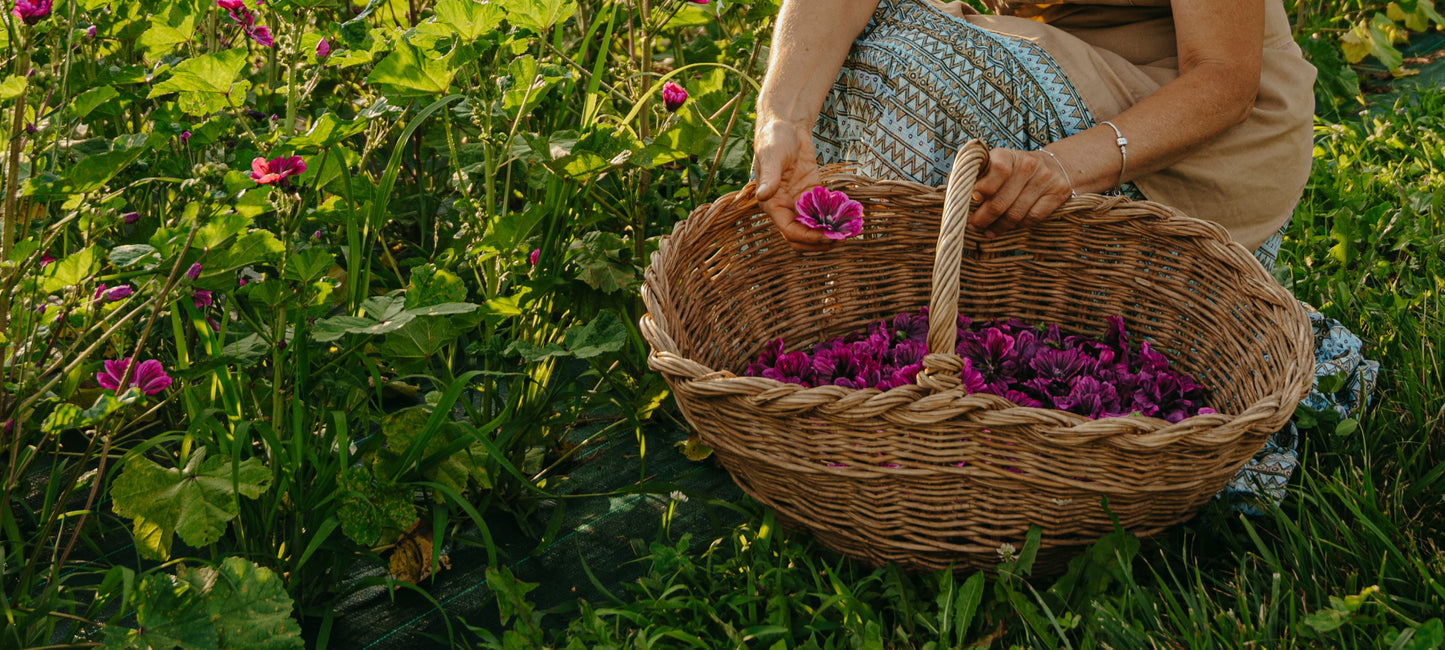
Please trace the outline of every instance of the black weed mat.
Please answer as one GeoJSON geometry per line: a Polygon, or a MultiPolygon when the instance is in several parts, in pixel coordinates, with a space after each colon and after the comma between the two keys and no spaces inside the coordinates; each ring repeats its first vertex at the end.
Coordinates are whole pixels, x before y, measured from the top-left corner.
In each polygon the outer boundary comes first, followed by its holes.
{"type": "MultiPolygon", "coordinates": [[[[553,542],[540,549],[507,515],[488,519],[489,531],[503,556],[498,560],[520,580],[540,585],[526,596],[540,611],[581,599],[595,604],[609,601],[607,595],[597,589],[587,571],[609,592],[627,598],[623,585],[646,573],[647,565],[637,559],[646,554],[648,544],[657,539],[665,511],[675,496],[657,493],[622,494],[568,499],[561,529],[553,542]]],[[[437,604],[410,590],[366,585],[334,605],[335,618],[325,647],[364,650],[447,648],[474,638],[456,620],[502,635],[497,609],[485,577],[489,559],[483,547],[455,545],[446,550],[452,566],[420,584],[437,604]]],[[[596,494],[625,490],[642,482],[676,488],[693,497],[676,501],[669,531],[673,540],[691,532],[698,547],[742,519],[736,511],[706,504],[707,498],[733,502],[742,495],[728,474],[711,462],[691,462],[671,447],[685,435],[672,431],[647,435],[645,460],[638,457],[639,442],[627,434],[594,448],[552,491],[558,494],[596,494]]],[[[353,585],[386,577],[384,568],[359,564],[344,582],[353,585]]],[[[302,625],[308,648],[319,646],[321,632],[319,619],[311,618],[302,625]]],[[[565,616],[550,616],[542,621],[546,628],[566,625],[565,616]]]]}

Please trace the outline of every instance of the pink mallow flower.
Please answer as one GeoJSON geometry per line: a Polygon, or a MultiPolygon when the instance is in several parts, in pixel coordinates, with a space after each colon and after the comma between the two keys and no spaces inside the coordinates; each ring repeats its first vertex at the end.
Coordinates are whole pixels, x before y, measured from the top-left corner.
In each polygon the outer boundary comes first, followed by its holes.
{"type": "Polygon", "coordinates": [[[861,203],[850,199],[845,192],[831,191],[824,187],[818,186],[801,195],[794,206],[798,215],[797,221],[814,230],[821,230],[828,239],[840,240],[857,235],[861,232],[863,209],[861,203]]]}
{"type": "Polygon", "coordinates": [[[682,86],[672,82],[667,82],[663,85],[662,94],[666,110],[670,112],[675,112],[681,108],[688,98],[688,94],[682,86]]]}
{"type": "Polygon", "coordinates": [[[245,29],[245,34],[258,44],[264,47],[273,47],[274,41],[267,26],[254,26],[245,29]]]}
{"type": "Polygon", "coordinates": [[[213,302],[212,292],[207,290],[198,290],[193,293],[193,303],[196,308],[200,309],[211,306],[213,302]]]}
{"type": "Polygon", "coordinates": [[[322,37],[315,48],[315,55],[318,61],[324,60],[329,57],[331,51],[331,47],[328,41],[325,37],[322,37]]]}
{"type": "Polygon", "coordinates": [[[536,266],[539,260],[540,254],[540,249],[538,248],[532,251],[529,255],[529,259],[531,266],[536,266]]]}
{"type": "Polygon", "coordinates": [[[33,25],[50,16],[52,8],[52,0],[16,0],[12,13],[28,25],[33,25]]]}
{"type": "Polygon", "coordinates": [[[288,177],[305,172],[307,168],[301,157],[297,156],[280,157],[267,161],[262,157],[253,158],[251,178],[261,185],[277,184],[282,187],[288,187],[288,177]]]}
{"type": "Polygon", "coordinates": [[[193,281],[198,279],[203,269],[203,265],[197,261],[189,267],[185,274],[187,278],[193,281]]]}
{"type": "MultiPolygon", "coordinates": [[[[152,359],[142,362],[137,366],[131,382],[146,395],[153,395],[163,391],[172,384],[172,379],[166,373],[164,368],[160,362],[152,359]]],[[[133,362],[130,358],[119,360],[108,360],[103,362],[103,370],[95,375],[97,383],[103,388],[119,392],[123,388],[119,382],[133,362]]]]}
{"type": "Polygon", "coordinates": [[[121,285],[104,292],[104,297],[106,301],[111,302],[118,301],[130,296],[135,292],[130,285],[121,285]]]}

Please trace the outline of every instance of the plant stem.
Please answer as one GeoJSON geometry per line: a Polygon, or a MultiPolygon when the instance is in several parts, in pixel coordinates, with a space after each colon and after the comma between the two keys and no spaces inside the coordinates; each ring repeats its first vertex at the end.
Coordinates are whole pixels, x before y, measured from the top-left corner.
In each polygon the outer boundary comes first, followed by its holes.
{"type": "MultiPolygon", "coordinates": [[[[24,83],[15,101],[13,117],[10,132],[11,138],[5,173],[3,213],[0,218],[3,223],[3,234],[0,234],[0,260],[8,259],[16,238],[16,224],[18,219],[16,194],[21,150],[24,142],[24,122],[28,83],[24,83]]],[[[30,57],[29,49],[22,43],[19,48],[19,57],[16,67],[16,76],[26,80],[29,69],[30,57]]],[[[10,296],[7,292],[0,296],[0,330],[7,328],[9,322],[10,296]]],[[[30,30],[26,28],[26,37],[30,30]]]]}

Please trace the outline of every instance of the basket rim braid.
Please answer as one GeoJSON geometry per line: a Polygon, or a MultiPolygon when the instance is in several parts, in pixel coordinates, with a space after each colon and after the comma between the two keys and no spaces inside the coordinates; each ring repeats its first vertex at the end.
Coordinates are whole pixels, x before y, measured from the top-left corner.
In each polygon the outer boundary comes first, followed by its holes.
{"type": "Polygon", "coordinates": [[[745,491],[775,511],[781,522],[809,530],[822,545],[873,564],[896,562],[911,570],[991,568],[1002,544],[1021,545],[1031,525],[1044,529],[1035,573],[1058,572],[1079,549],[1120,526],[1144,538],[1194,515],[1289,418],[1313,379],[1311,329],[1303,309],[1224,228],[1161,204],[1093,194],[1071,197],[1040,225],[982,241],[965,242],[968,200],[988,161],[988,149],[976,140],[960,148],[946,188],[864,177],[832,167],[824,169],[824,186],[844,190],[865,206],[865,228],[860,237],[820,253],[793,253],[761,210],[752,184],[698,208],[661,241],[644,275],[642,332],[651,347],[648,366],[664,376],[698,441],[709,447],[745,491]],[[1207,387],[1215,412],[1174,423],[1141,415],[1096,419],[1058,410],[1021,407],[998,395],[965,392],[958,379],[962,359],[954,353],[956,314],[979,320],[1016,317],[1031,323],[1057,323],[1072,334],[1097,333],[1110,315],[1124,315],[1134,348],[1141,336],[1207,387]],[[916,383],[887,390],[811,387],[737,374],[770,340],[781,338],[795,350],[924,305],[929,306],[928,354],[916,383]]]}

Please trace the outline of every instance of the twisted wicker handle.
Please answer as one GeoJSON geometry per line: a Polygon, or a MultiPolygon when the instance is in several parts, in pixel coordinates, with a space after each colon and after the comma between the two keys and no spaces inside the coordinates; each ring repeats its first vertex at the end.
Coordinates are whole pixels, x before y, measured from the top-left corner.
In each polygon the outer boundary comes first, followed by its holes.
{"type": "Polygon", "coordinates": [[[928,351],[932,354],[951,355],[955,352],[959,289],[959,273],[963,252],[971,196],[977,179],[988,172],[989,150],[981,141],[974,139],[964,144],[957,152],[947,184],[943,213],[932,274],[932,288],[929,305],[928,351]]]}

